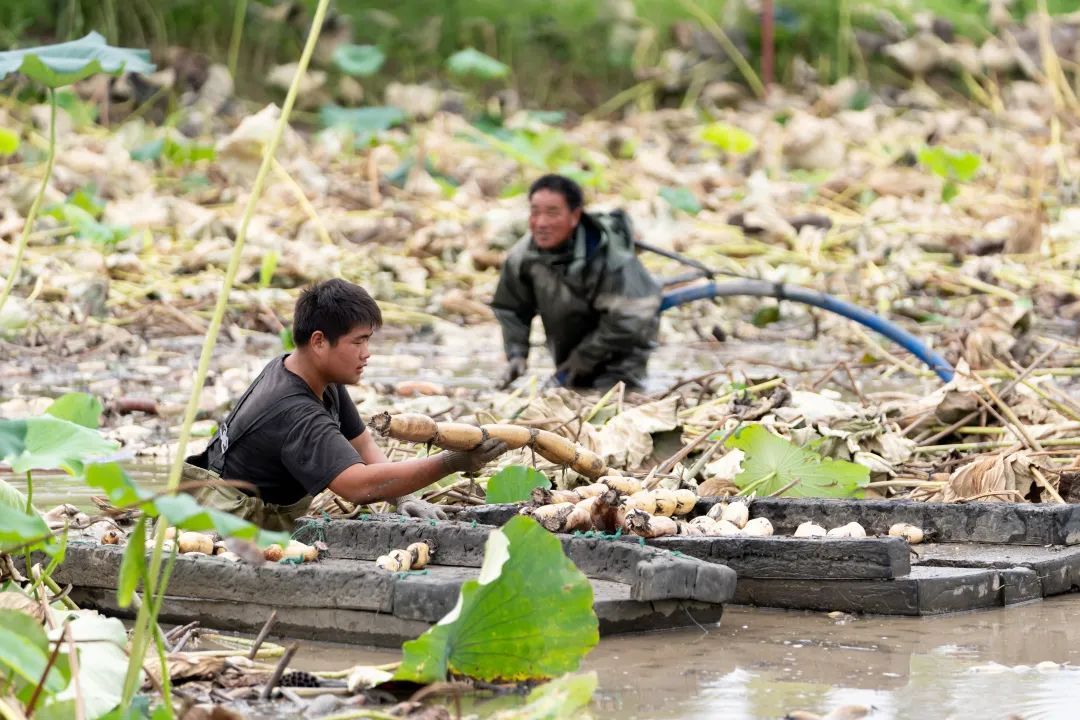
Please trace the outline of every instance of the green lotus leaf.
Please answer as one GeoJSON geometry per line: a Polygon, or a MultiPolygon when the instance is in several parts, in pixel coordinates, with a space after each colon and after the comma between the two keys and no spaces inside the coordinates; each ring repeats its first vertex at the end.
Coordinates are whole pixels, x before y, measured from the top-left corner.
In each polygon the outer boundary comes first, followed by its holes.
{"type": "Polygon", "coordinates": [[[446,64],[448,69],[452,74],[465,77],[473,77],[483,80],[492,80],[506,77],[510,71],[509,66],[473,48],[468,48],[457,52],[448,58],[446,64]]]}
{"type": "Polygon", "coordinates": [[[684,187],[677,188],[669,187],[662,187],[659,191],[659,195],[673,207],[683,211],[691,215],[696,215],[701,212],[702,206],[692,191],[684,187]]]}
{"type": "Polygon", "coordinates": [[[97,429],[104,408],[98,398],[90,394],[81,392],[71,392],[58,397],[45,411],[47,414],[90,428],[97,429]]]}
{"type": "Polygon", "coordinates": [[[63,690],[70,678],[63,673],[66,668],[54,663],[45,676],[46,669],[49,665],[50,648],[44,629],[38,621],[29,615],[16,610],[1,609],[0,614],[0,667],[5,668],[4,675],[14,675],[26,685],[32,687],[38,684],[44,675],[44,690],[51,694],[63,690]]]}
{"type": "Polygon", "coordinates": [[[490,504],[522,502],[529,499],[533,489],[540,487],[550,487],[550,481],[544,474],[530,467],[524,466],[510,466],[501,470],[488,481],[486,495],[486,502],[490,504]]]}
{"type": "Polygon", "coordinates": [[[746,455],[742,463],[742,470],[732,481],[742,491],[755,491],[760,497],[778,493],[790,497],[816,497],[861,498],[865,487],[869,480],[869,468],[844,460],[824,459],[816,453],[796,446],[784,439],[772,434],[762,425],[756,424],[745,428],[733,435],[726,443],[728,447],[742,450],[746,455]]]}
{"type": "Polygon", "coordinates": [[[564,554],[560,541],[531,518],[518,515],[489,535],[479,578],[464,582],[455,608],[420,637],[403,645],[403,659],[394,679],[425,683],[445,680],[449,673],[485,681],[519,681],[551,678],[577,669],[583,657],[598,641],[598,622],[593,607],[592,584],[564,554]]]}
{"type": "Polygon", "coordinates": [[[90,460],[103,458],[115,452],[117,444],[102,437],[97,431],[70,421],[48,415],[20,420],[0,420],[0,463],[8,463],[16,474],[23,474],[34,469],[62,469],[71,474],[79,474],[84,464],[90,460]]]}
{"type": "Polygon", "coordinates": [[[364,77],[373,75],[381,68],[385,61],[385,55],[377,46],[365,45],[345,44],[337,47],[333,54],[333,62],[343,72],[354,77],[359,76],[364,77]]]}
{"type": "Polygon", "coordinates": [[[102,35],[95,31],[77,40],[51,45],[0,52],[0,80],[12,73],[19,72],[50,88],[56,88],[72,84],[100,72],[117,75],[124,71],[142,73],[154,72],[155,65],[150,62],[150,51],[109,46],[102,35]]]}

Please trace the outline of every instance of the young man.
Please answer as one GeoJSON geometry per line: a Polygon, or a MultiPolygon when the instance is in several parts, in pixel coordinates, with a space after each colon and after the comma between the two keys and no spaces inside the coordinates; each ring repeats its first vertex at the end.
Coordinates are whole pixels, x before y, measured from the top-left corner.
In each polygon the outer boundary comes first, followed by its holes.
{"type": "Polygon", "coordinates": [[[530,327],[534,315],[540,313],[559,383],[569,387],[607,389],[619,381],[639,390],[645,377],[648,356],[655,345],[659,325],[660,287],[635,256],[630,221],[622,211],[594,215],[583,211],[583,191],[574,181],[559,175],[545,175],[534,182],[529,191],[530,212],[529,233],[512,248],[503,267],[492,305],[501,326],[508,366],[504,380],[504,388],[527,371],[530,327]]]}
{"type": "MultiPolygon", "coordinates": [[[[370,356],[369,342],[382,323],[381,311],[370,295],[361,287],[336,278],[311,286],[302,293],[295,306],[293,333],[296,350],[272,360],[239,399],[204,453],[189,458],[184,478],[211,480],[196,495],[203,504],[233,513],[267,529],[291,530],[294,521],[306,512],[314,496],[326,488],[357,504],[401,498],[454,472],[475,472],[507,449],[503,442],[490,440],[471,452],[443,452],[423,459],[389,462],[360,418],[344,385],[358,383],[370,356]],[[254,489],[213,481],[219,479],[244,481],[254,489]]],[[[425,502],[409,500],[398,505],[401,512],[426,517],[445,517],[425,502]]]]}

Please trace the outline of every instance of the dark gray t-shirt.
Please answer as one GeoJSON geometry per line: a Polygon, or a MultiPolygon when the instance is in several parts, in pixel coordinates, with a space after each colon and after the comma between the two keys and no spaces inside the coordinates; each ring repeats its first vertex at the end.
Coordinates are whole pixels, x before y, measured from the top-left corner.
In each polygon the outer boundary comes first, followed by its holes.
{"type": "MultiPolygon", "coordinates": [[[[226,420],[229,443],[224,453],[223,478],[248,481],[257,486],[257,495],[267,503],[292,504],[307,495],[314,496],[326,488],[335,477],[348,467],[363,461],[350,442],[361,434],[365,427],[344,385],[332,384],[325,389],[321,403],[304,380],[286,368],[284,362],[286,354],[270,362],[249,389],[246,399],[240,399],[226,420]]],[[[188,459],[195,464],[207,468],[209,457],[215,457],[221,447],[220,432],[204,453],[188,459]]]]}

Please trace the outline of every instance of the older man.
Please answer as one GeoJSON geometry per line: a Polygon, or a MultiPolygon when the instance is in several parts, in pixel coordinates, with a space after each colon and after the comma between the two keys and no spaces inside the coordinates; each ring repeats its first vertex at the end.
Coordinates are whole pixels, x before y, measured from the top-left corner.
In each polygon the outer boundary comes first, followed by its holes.
{"type": "Polygon", "coordinates": [[[600,214],[584,212],[582,190],[573,180],[559,175],[545,175],[534,182],[529,191],[530,212],[529,233],[512,248],[504,265],[492,305],[501,326],[508,365],[504,379],[504,388],[526,372],[531,320],[539,313],[556,368],[556,379],[565,386],[582,389],[605,389],[622,380],[629,388],[640,389],[645,376],[648,357],[657,340],[660,287],[635,256],[630,220],[622,211],[600,214]]]}

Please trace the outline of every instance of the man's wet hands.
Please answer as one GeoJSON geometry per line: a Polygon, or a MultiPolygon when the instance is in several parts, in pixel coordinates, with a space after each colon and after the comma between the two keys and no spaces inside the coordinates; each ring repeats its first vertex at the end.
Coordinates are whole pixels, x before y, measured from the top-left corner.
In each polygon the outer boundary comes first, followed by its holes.
{"type": "Polygon", "coordinates": [[[444,451],[440,456],[448,473],[474,473],[480,470],[488,463],[509,450],[505,442],[494,438],[490,438],[471,451],[444,451]]]}
{"type": "Polygon", "coordinates": [[[428,520],[444,520],[448,519],[446,512],[438,506],[423,500],[412,499],[399,502],[396,510],[401,514],[412,517],[428,520]]]}
{"type": "Polygon", "coordinates": [[[522,356],[515,356],[508,359],[508,364],[501,381],[500,389],[504,389],[510,386],[515,380],[524,375],[527,370],[527,359],[522,356]]]}

